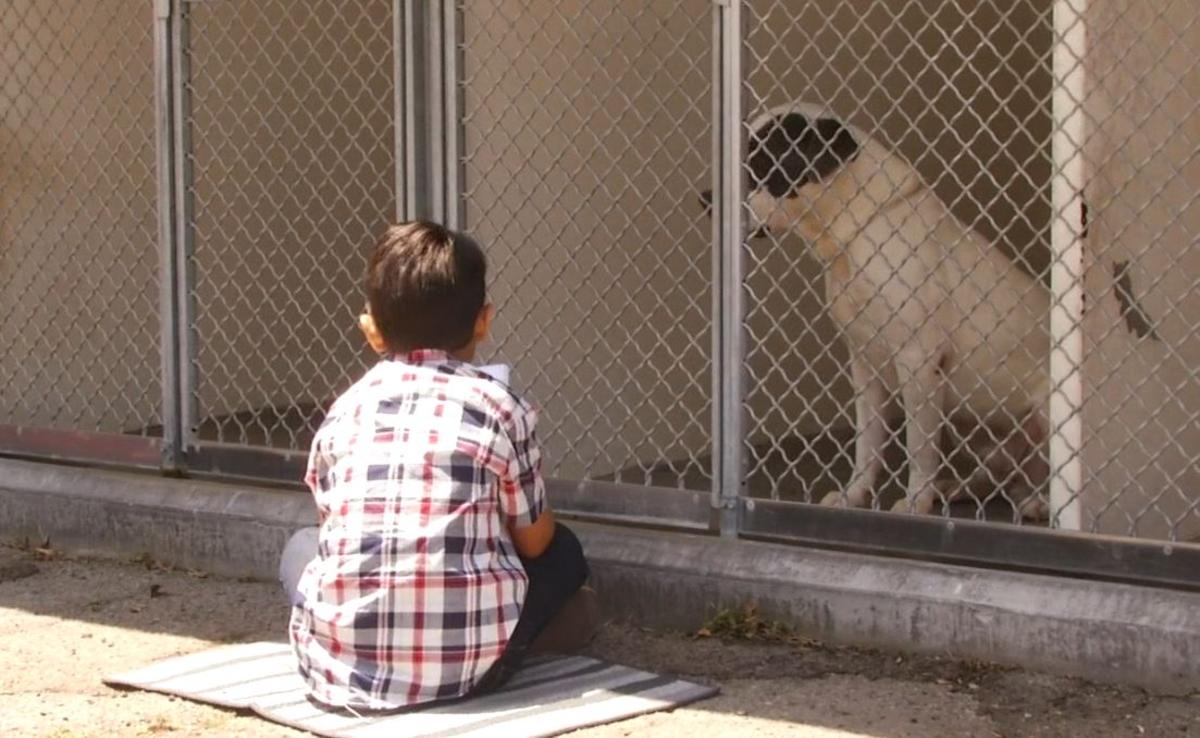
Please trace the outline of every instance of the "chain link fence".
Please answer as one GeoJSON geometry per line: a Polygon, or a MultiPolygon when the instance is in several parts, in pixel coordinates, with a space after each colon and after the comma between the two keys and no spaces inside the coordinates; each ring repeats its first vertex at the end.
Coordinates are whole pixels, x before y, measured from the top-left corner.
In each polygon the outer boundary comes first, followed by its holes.
{"type": "Polygon", "coordinates": [[[0,171],[0,424],[29,434],[39,427],[113,434],[161,435],[159,278],[152,22],[151,7],[106,0],[85,3],[14,0],[0,4],[0,171]]]}
{"type": "Polygon", "coordinates": [[[492,299],[498,304],[493,358],[514,363],[514,381],[543,407],[543,436],[552,475],[705,490],[710,489],[711,350],[711,227],[698,216],[694,184],[711,178],[712,22],[709,2],[639,3],[619,0],[552,2],[489,1],[459,3],[462,61],[462,226],[488,245],[492,268],[492,299]]]}
{"type": "Polygon", "coordinates": [[[190,440],[305,451],[327,405],[368,363],[356,322],[363,303],[361,280],[365,257],[376,236],[396,211],[392,4],[330,2],[207,2],[186,4],[189,117],[193,246],[190,267],[193,282],[190,372],[195,381],[188,402],[190,440]]]}
{"type": "MultiPolygon", "coordinates": [[[[753,504],[928,508],[933,515],[1028,527],[1052,526],[1185,542],[1200,536],[1200,278],[1197,211],[1200,12],[1183,0],[1028,0],[975,2],[855,0],[635,3],[627,0],[375,2],[12,2],[0,13],[0,325],[0,446],[9,451],[18,426],[152,437],[182,435],[181,469],[205,452],[270,451],[297,462],[331,401],[369,362],[356,330],[363,260],[376,234],[398,213],[445,195],[445,215],[488,246],[498,317],[486,360],[513,363],[515,386],[540,404],[549,474],[561,480],[608,482],[614,506],[657,495],[666,487],[703,492],[745,513],[753,504]],[[737,195],[707,216],[696,195],[715,185],[737,195]],[[156,79],[166,68],[173,113],[156,121],[156,79]],[[165,55],[153,29],[169,21],[173,34],[165,55]],[[746,239],[729,236],[730,211],[746,224],[746,239]]],[[[295,464],[265,473],[287,480],[295,464]]]]}
{"type": "Polygon", "coordinates": [[[1200,46],[1200,11],[1194,3],[1172,0],[1159,3],[1094,3],[1084,15],[1091,37],[1082,64],[1088,83],[1082,107],[1090,130],[1084,148],[1087,171],[1086,195],[1091,213],[1084,279],[1086,292],[1083,426],[1088,436],[1082,453],[1086,528],[1119,534],[1178,540],[1200,540],[1200,291],[1200,201],[1196,195],[1200,174],[1200,69],[1195,52],[1200,46]]]}
{"type": "MultiPolygon", "coordinates": [[[[745,135],[752,143],[765,133],[750,124],[760,119],[780,121],[779,108],[808,102],[863,133],[914,167],[924,184],[918,196],[943,202],[964,228],[942,238],[936,259],[951,260],[954,249],[971,248],[967,233],[978,232],[1033,279],[1049,285],[1050,237],[1051,25],[1050,2],[984,3],[929,3],[841,2],[819,0],[799,6],[769,2],[746,3],[745,135]]],[[[902,402],[892,363],[901,347],[895,341],[872,348],[879,355],[857,384],[852,378],[849,342],[862,349],[886,341],[885,325],[856,291],[893,299],[887,310],[908,308],[918,322],[932,317],[904,281],[920,258],[899,222],[885,222],[879,236],[839,240],[836,254],[815,252],[793,229],[784,228],[746,244],[748,308],[748,474],[751,495],[814,502],[851,485],[855,475],[856,407],[887,384],[887,432],[868,452],[881,458],[867,502],[876,509],[889,507],[904,491],[907,470],[902,402]],[[889,265],[869,264],[869,250],[895,250],[889,265]]],[[[864,222],[895,206],[890,193],[863,199],[857,189],[884,163],[861,155],[851,188],[836,196],[864,222]]],[[[985,517],[989,501],[1000,515],[1007,501],[1002,485],[964,505],[973,517],[985,517]]],[[[1032,313],[1024,300],[995,322],[1047,323],[1049,315],[1032,313]]],[[[918,266],[917,280],[937,280],[946,264],[930,263],[918,266]]],[[[787,170],[789,153],[765,153],[772,166],[787,170]]],[[[984,286],[967,301],[1006,300],[984,286]]],[[[944,463],[943,473],[968,478],[973,457],[960,469],[944,463]]],[[[943,319],[953,322],[976,306],[968,304],[943,319]]],[[[943,463],[957,450],[952,439],[942,447],[943,463]]],[[[993,391],[985,385],[967,390],[987,395],[993,391]]],[[[1004,404],[994,394],[986,404],[1004,404]]],[[[999,417],[1000,424],[1022,419],[999,417]]]]}
{"type": "Polygon", "coordinates": [[[1197,73],[1188,51],[1198,38],[1195,9],[1176,2],[1157,7],[1107,2],[927,3],[817,2],[800,5],[748,1],[745,43],[747,219],[772,225],[769,238],[747,240],[747,481],[752,496],[886,509],[927,493],[940,515],[1029,524],[1044,518],[1035,507],[1053,503],[1050,442],[1074,421],[1083,427],[1058,459],[1082,468],[1080,483],[1063,485],[1062,505],[1078,507],[1079,527],[1087,531],[1188,540],[1199,534],[1200,393],[1196,393],[1196,262],[1194,206],[1197,73]],[[821,117],[852,126],[858,145],[849,162],[806,183],[798,166],[821,117]],[[945,391],[935,482],[918,489],[920,439],[938,436],[921,424],[920,407],[945,391]],[[1070,208],[1052,207],[1054,179],[1073,169],[1085,172],[1070,208]],[[1052,310],[1066,314],[1066,330],[1052,326],[1052,310]],[[1078,312],[1071,311],[1072,292],[1083,283],[1078,312]],[[1054,355],[1066,360],[1066,371],[1054,376],[1054,355]],[[1047,406],[1051,394],[1063,401],[1064,413],[1047,406]],[[772,175],[789,181],[774,193],[772,175]]]}

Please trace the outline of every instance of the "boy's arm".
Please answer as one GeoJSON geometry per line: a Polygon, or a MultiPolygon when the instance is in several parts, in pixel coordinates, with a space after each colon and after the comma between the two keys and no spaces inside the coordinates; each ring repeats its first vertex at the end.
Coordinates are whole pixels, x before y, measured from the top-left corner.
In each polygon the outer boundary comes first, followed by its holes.
{"type": "Polygon", "coordinates": [[[519,528],[511,527],[509,531],[515,547],[522,558],[537,559],[546,549],[552,541],[555,530],[555,524],[553,512],[547,504],[542,513],[532,525],[519,528]]]}
{"type": "Polygon", "coordinates": [[[522,405],[507,424],[505,430],[510,443],[508,460],[501,481],[500,507],[505,519],[505,524],[517,551],[524,558],[536,558],[544,552],[553,538],[555,527],[554,517],[546,497],[544,480],[541,471],[541,455],[535,432],[537,414],[532,408],[522,405]]]}
{"type": "MultiPolygon", "coordinates": [[[[319,435],[314,441],[311,448],[304,480],[312,495],[315,503],[321,492],[327,490],[329,485],[327,460],[323,451],[319,435]]],[[[318,503],[317,508],[317,526],[323,525],[325,517],[323,510],[318,503]]]]}

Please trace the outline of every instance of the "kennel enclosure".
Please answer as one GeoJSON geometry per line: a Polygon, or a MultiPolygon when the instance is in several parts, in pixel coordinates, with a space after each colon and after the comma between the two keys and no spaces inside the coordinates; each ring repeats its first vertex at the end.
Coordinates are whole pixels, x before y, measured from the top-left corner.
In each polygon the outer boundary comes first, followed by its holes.
{"type": "MultiPolygon", "coordinates": [[[[515,385],[539,404],[553,493],[563,510],[614,520],[896,553],[1193,586],[1200,524],[1200,320],[1197,184],[1200,12],[1181,0],[1020,0],[1014,3],[857,0],[784,0],[388,2],[178,0],[136,3],[11,1],[0,12],[0,146],[0,453],[295,484],[323,407],[367,365],[356,329],[362,261],[374,235],[392,218],[433,217],[473,233],[489,248],[497,339],[485,359],[513,363],[515,385]],[[1045,323],[1051,393],[1050,529],[1018,520],[1001,479],[992,493],[922,518],[811,505],[847,482],[853,460],[854,405],[844,344],[826,314],[820,266],[796,235],[746,239],[744,151],[750,119],[796,99],[822,104],[905,156],[959,219],[990,239],[1050,291],[1052,314],[1010,316],[1045,323]],[[702,189],[716,192],[710,219],[696,199],[702,189]]],[[[903,486],[904,459],[897,425],[875,507],[884,509],[903,486]]]]}

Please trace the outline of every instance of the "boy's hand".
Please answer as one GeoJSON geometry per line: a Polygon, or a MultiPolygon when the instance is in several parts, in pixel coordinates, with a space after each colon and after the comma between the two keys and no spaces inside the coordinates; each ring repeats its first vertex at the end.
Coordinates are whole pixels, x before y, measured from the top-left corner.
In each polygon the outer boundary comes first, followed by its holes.
{"type": "Polygon", "coordinates": [[[509,533],[520,556],[527,559],[536,559],[543,553],[552,541],[555,530],[555,522],[553,513],[547,504],[542,513],[532,525],[519,528],[510,528],[509,533]]]}

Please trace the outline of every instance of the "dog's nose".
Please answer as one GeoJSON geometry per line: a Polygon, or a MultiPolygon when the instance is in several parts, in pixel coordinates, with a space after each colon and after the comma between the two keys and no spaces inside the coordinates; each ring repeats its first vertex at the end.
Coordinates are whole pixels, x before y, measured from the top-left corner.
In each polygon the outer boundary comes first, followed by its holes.
{"type": "Polygon", "coordinates": [[[768,237],[770,235],[770,231],[764,224],[752,230],[747,237],[750,240],[768,237]]]}
{"type": "Polygon", "coordinates": [[[707,214],[711,213],[712,205],[712,190],[706,190],[701,192],[699,198],[703,211],[707,214]]]}

